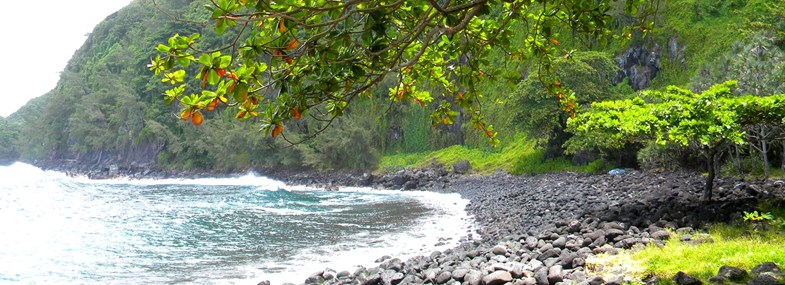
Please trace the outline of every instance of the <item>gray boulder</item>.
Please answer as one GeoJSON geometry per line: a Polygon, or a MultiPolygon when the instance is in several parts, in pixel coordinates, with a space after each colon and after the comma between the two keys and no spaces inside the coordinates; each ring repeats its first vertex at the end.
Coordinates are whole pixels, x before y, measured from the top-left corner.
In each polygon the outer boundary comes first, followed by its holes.
{"type": "Polygon", "coordinates": [[[549,268],[547,277],[549,284],[555,284],[564,280],[563,275],[562,268],[560,265],[556,265],[549,268]]]}
{"type": "Polygon", "coordinates": [[[404,274],[399,272],[396,272],[392,270],[385,270],[381,275],[381,281],[382,281],[384,285],[394,285],[400,283],[404,278],[404,274]]]}
{"type": "Polygon", "coordinates": [[[454,270],[452,273],[452,278],[456,280],[460,281],[464,280],[464,277],[468,274],[470,270],[465,268],[461,268],[454,270]]]}
{"type": "Polygon", "coordinates": [[[452,273],[448,271],[443,271],[437,275],[435,279],[435,282],[438,284],[443,284],[448,282],[452,277],[452,273]]]}
{"type": "Polygon", "coordinates": [[[760,264],[751,269],[750,273],[753,275],[756,275],[767,272],[778,274],[782,273],[780,269],[775,263],[771,262],[767,262],[760,264]]]}
{"type": "Polygon", "coordinates": [[[503,271],[499,270],[501,271],[496,271],[490,274],[489,274],[482,278],[483,283],[487,285],[497,285],[504,284],[508,282],[511,282],[513,279],[510,273],[506,271],[503,271]]]}
{"type": "Polygon", "coordinates": [[[479,271],[473,270],[466,274],[464,278],[464,282],[469,285],[480,285],[483,279],[483,274],[479,271]]]}
{"type": "Polygon", "coordinates": [[[544,267],[542,267],[535,271],[534,276],[535,280],[536,280],[538,285],[550,285],[548,278],[548,269],[544,267]]]}
{"type": "Polygon", "coordinates": [[[680,285],[701,285],[702,283],[701,281],[694,277],[686,274],[686,273],[680,271],[675,275],[674,275],[672,279],[675,284],[680,285]]]}
{"type": "Polygon", "coordinates": [[[508,251],[506,247],[502,245],[496,245],[491,251],[493,254],[498,255],[506,255],[508,251]]]}
{"type": "Polygon", "coordinates": [[[653,239],[660,240],[668,240],[670,237],[670,233],[664,230],[658,230],[651,234],[651,236],[653,239]]]}
{"type": "Polygon", "coordinates": [[[756,276],[750,280],[745,284],[749,285],[783,285],[783,283],[781,282],[771,274],[763,273],[765,274],[760,274],[756,276]]]}
{"type": "Polygon", "coordinates": [[[453,165],[453,169],[454,173],[459,174],[464,174],[468,173],[471,169],[472,168],[470,162],[467,160],[461,160],[463,161],[459,161],[453,165]]]}
{"type": "Polygon", "coordinates": [[[743,280],[747,278],[748,275],[746,271],[740,268],[727,266],[723,266],[719,269],[718,274],[718,276],[732,281],[738,282],[743,280]]]}

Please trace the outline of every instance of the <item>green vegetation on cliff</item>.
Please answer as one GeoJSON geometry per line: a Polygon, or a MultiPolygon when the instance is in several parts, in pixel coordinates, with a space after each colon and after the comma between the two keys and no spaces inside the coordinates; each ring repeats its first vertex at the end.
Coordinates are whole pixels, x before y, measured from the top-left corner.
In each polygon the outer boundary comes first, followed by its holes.
{"type": "MultiPolygon", "coordinates": [[[[163,1],[138,0],[101,22],[66,67],[56,88],[0,122],[0,159],[46,160],[51,159],[73,159],[94,165],[117,164],[159,165],[167,168],[231,170],[274,167],[353,170],[390,170],[408,166],[426,166],[434,159],[447,165],[467,158],[479,172],[491,172],[498,168],[516,173],[558,170],[600,170],[608,166],[629,166],[641,144],[620,152],[591,148],[575,157],[563,155],[563,143],[573,135],[565,131],[570,113],[564,111],[566,101],[557,99],[558,92],[545,92],[555,83],[544,79],[559,78],[559,84],[575,91],[562,96],[587,108],[592,101],[635,98],[637,89],[673,85],[699,92],[715,83],[738,79],[741,95],[782,94],[783,49],[785,45],[783,4],[767,1],[716,1],[698,0],[662,1],[656,7],[654,30],[644,36],[639,29],[627,30],[623,27],[636,24],[637,17],[629,17],[615,1],[608,12],[613,18],[605,26],[613,35],[630,32],[628,40],[606,37],[604,42],[561,26],[541,43],[560,53],[543,62],[531,53],[523,57],[499,47],[482,50],[484,60],[462,75],[479,79],[471,84],[476,92],[444,92],[454,84],[421,74],[412,84],[404,100],[389,97],[398,95],[401,72],[379,78],[378,86],[351,99],[352,108],[331,109],[343,115],[329,123],[307,117],[327,109],[325,104],[308,111],[284,101],[286,117],[304,117],[286,122],[264,118],[264,108],[258,109],[259,117],[252,117],[250,108],[246,108],[248,120],[237,121],[238,109],[218,103],[211,112],[199,109],[199,126],[193,125],[194,112],[186,112],[190,121],[182,120],[182,107],[163,104],[168,83],[148,71],[147,64],[157,56],[156,48],[176,32],[182,35],[200,34],[197,45],[204,48],[229,46],[235,38],[216,34],[204,1],[170,0],[163,1]],[[486,142],[491,123],[494,129],[489,133],[500,142],[494,149],[486,142]],[[432,126],[434,117],[442,121],[445,117],[455,124],[432,126]],[[269,135],[280,125],[283,135],[275,140],[269,135]],[[289,144],[306,138],[323,129],[318,135],[298,145],[289,144]],[[463,106],[455,96],[466,96],[471,104],[463,106]],[[418,104],[426,100],[425,90],[437,104],[418,104]],[[469,115],[481,105],[481,120],[469,115]],[[554,66],[553,74],[541,71],[554,66]],[[572,161],[584,166],[571,166],[572,161]]],[[[741,150],[742,156],[752,160],[782,161],[781,142],[772,139],[767,147],[770,157],[757,155],[746,148],[741,150]]],[[[527,25],[513,22],[515,32],[507,36],[509,47],[522,48],[534,44],[526,37],[527,25]]],[[[191,66],[182,82],[198,87],[211,76],[195,78],[200,68],[191,66]]],[[[423,70],[451,65],[431,53],[433,63],[423,70]]],[[[489,10],[485,17],[497,17],[502,10],[489,10]]],[[[283,46],[297,48],[290,38],[283,46]]],[[[372,68],[363,68],[365,76],[372,73],[372,68]]],[[[299,37],[296,46],[308,44],[299,37]]],[[[284,22],[284,30],[296,29],[284,22]]],[[[279,25],[270,21],[264,27],[279,25]]],[[[284,59],[278,68],[287,67],[284,59]]]]}

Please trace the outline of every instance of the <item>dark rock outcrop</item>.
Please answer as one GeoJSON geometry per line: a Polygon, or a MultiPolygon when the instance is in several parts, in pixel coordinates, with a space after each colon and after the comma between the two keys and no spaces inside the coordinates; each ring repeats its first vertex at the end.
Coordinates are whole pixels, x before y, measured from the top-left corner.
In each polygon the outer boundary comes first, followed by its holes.
{"type": "Polygon", "coordinates": [[[662,53],[661,48],[657,43],[652,47],[647,47],[635,46],[631,47],[626,50],[615,59],[620,70],[614,77],[612,82],[615,84],[621,83],[626,77],[633,90],[642,90],[648,88],[652,79],[655,77],[662,67],[661,62],[662,53]]]}

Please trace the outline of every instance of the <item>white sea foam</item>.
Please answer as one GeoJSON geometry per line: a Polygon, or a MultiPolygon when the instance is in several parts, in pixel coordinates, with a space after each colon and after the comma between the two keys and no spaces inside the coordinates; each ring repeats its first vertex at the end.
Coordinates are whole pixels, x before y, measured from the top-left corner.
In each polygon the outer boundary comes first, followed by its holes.
{"type": "Polygon", "coordinates": [[[466,213],[465,208],[469,201],[456,194],[446,194],[430,192],[405,192],[394,190],[375,190],[368,188],[357,188],[347,187],[340,190],[345,191],[379,193],[413,198],[433,210],[431,214],[421,219],[412,222],[415,226],[409,229],[362,242],[357,242],[369,236],[367,232],[361,232],[352,237],[347,238],[349,241],[333,245],[304,249],[288,262],[263,262],[258,265],[250,265],[238,268],[246,272],[245,279],[223,280],[217,282],[221,284],[242,284],[249,279],[256,282],[269,279],[274,285],[289,282],[301,282],[314,272],[330,268],[337,271],[347,270],[352,272],[360,266],[369,267],[375,266],[374,260],[386,255],[404,260],[419,255],[427,255],[436,250],[443,250],[456,246],[470,233],[475,237],[479,237],[475,231],[473,218],[466,213]]]}

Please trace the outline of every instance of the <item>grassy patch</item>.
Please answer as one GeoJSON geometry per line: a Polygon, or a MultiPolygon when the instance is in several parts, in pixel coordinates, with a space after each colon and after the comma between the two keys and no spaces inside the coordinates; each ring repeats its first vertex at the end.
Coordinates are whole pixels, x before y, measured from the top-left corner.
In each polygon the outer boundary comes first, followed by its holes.
{"type": "Polygon", "coordinates": [[[715,242],[692,245],[678,241],[679,236],[676,235],[662,247],[651,245],[641,250],[633,251],[626,251],[614,256],[599,256],[586,262],[592,264],[596,268],[612,268],[616,266],[622,266],[627,274],[637,278],[642,278],[651,274],[658,276],[662,284],[670,284],[672,276],[681,271],[700,279],[706,284],[709,278],[717,274],[719,268],[724,265],[738,267],[747,270],[763,262],[773,262],[781,266],[785,266],[785,233],[777,231],[760,231],[749,234],[749,226],[737,226],[719,225],[711,228],[709,234],[715,242]]]}
{"type": "Polygon", "coordinates": [[[533,152],[534,152],[534,141],[528,140],[520,136],[512,142],[500,149],[480,148],[475,148],[457,145],[451,146],[443,149],[428,153],[399,154],[391,155],[385,155],[380,162],[379,169],[384,172],[396,171],[404,168],[425,167],[435,161],[443,164],[449,168],[455,163],[462,160],[468,160],[471,164],[474,171],[480,173],[491,173],[499,169],[506,171],[510,170],[512,166],[512,162],[533,152]]]}
{"type": "Polygon", "coordinates": [[[384,172],[394,172],[406,168],[427,167],[434,161],[441,163],[449,168],[458,161],[467,160],[471,163],[474,173],[489,174],[500,169],[509,173],[518,174],[528,173],[532,174],[567,171],[572,172],[600,172],[608,169],[608,165],[602,160],[598,160],[586,166],[575,166],[568,160],[564,158],[549,160],[542,160],[542,151],[534,147],[537,142],[528,139],[524,136],[518,135],[514,140],[500,149],[478,148],[456,145],[428,153],[410,153],[386,155],[380,160],[379,171],[384,172]]]}

